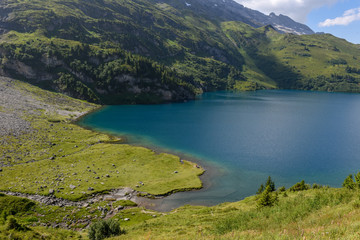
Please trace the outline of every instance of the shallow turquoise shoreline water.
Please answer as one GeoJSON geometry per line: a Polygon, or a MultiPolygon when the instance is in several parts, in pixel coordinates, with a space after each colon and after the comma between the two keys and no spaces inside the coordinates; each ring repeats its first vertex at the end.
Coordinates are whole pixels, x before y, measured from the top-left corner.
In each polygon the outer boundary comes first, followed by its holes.
{"type": "Polygon", "coordinates": [[[136,105],[110,106],[84,117],[78,124],[120,135],[125,135],[131,143],[162,149],[200,159],[219,169],[218,173],[212,176],[206,189],[188,193],[178,193],[162,200],[162,204],[170,208],[185,204],[199,204],[210,205],[228,201],[235,201],[254,194],[261,183],[270,175],[275,181],[276,185],[289,187],[302,179],[309,183],[318,183],[338,187],[349,173],[357,172],[360,168],[360,149],[357,144],[360,140],[360,95],[356,94],[313,92],[280,90],[279,91],[235,92],[216,92],[203,94],[199,100],[185,103],[176,103],[160,105],[136,105]]]}

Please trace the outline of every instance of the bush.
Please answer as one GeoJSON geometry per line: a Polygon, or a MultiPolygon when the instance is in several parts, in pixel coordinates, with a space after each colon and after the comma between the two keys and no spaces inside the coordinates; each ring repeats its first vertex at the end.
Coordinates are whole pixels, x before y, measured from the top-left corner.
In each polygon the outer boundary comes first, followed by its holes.
{"type": "Polygon", "coordinates": [[[278,200],[277,193],[273,194],[272,195],[271,186],[267,186],[263,193],[261,195],[258,201],[257,202],[257,207],[259,208],[266,207],[270,207],[274,205],[278,200]]]}
{"type": "Polygon", "coordinates": [[[30,229],[28,228],[27,227],[23,225],[18,223],[17,221],[14,217],[10,217],[8,220],[6,228],[8,230],[24,231],[28,231],[30,229]]]}
{"type": "Polygon", "coordinates": [[[110,237],[120,235],[124,233],[125,232],[120,229],[120,225],[118,221],[111,219],[107,219],[109,220],[102,220],[98,222],[92,224],[89,229],[89,239],[92,240],[101,240],[110,237]]]}
{"type": "Polygon", "coordinates": [[[300,191],[307,190],[311,187],[307,184],[306,185],[304,180],[301,180],[303,181],[297,183],[290,188],[289,189],[289,190],[294,192],[296,191],[300,191]]]}
{"type": "Polygon", "coordinates": [[[256,194],[261,194],[263,192],[265,188],[263,184],[261,184],[256,194]]]}
{"type": "Polygon", "coordinates": [[[261,194],[268,186],[270,190],[270,192],[276,191],[275,190],[275,184],[273,180],[272,180],[270,176],[269,176],[265,184],[265,187],[262,183],[257,192],[257,194],[261,194]]]}
{"type": "Polygon", "coordinates": [[[35,202],[32,201],[24,198],[21,198],[12,196],[8,196],[4,195],[6,196],[0,196],[0,212],[2,212],[6,211],[7,213],[7,215],[14,215],[19,213],[23,213],[29,211],[34,205],[35,207],[35,202]]]}
{"type": "Polygon", "coordinates": [[[356,185],[354,181],[353,176],[351,173],[350,175],[348,175],[346,179],[344,181],[342,185],[344,188],[351,189],[351,190],[356,188],[356,185]]]}

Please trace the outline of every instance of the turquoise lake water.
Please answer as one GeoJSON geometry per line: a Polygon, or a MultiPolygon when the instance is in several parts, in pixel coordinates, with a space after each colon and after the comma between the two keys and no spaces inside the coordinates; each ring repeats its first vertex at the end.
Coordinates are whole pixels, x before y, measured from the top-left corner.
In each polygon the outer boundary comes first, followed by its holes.
{"type": "Polygon", "coordinates": [[[210,171],[204,175],[205,186],[203,190],[176,194],[156,202],[164,208],[169,209],[185,204],[211,205],[223,202],[240,200],[247,196],[255,194],[260,184],[266,181],[267,176],[271,175],[277,187],[284,186],[289,187],[303,179],[307,182],[340,187],[346,175],[360,171],[360,94],[313,92],[280,90],[274,91],[240,92],[221,92],[205,93],[196,101],[158,105],[131,105],[109,106],[82,119],[79,124],[87,127],[120,135],[126,136],[129,142],[179,154],[185,158],[203,163],[210,171]]]}

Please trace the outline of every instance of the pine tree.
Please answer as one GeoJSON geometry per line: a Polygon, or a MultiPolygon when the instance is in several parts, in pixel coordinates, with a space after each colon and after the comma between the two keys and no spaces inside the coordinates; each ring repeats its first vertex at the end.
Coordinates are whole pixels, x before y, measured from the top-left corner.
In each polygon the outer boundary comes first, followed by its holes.
{"type": "Polygon", "coordinates": [[[268,186],[270,187],[270,191],[272,192],[275,191],[275,185],[274,180],[273,182],[270,176],[269,176],[266,183],[265,187],[269,187],[268,186]]]}
{"type": "Polygon", "coordinates": [[[265,207],[269,207],[273,206],[278,199],[277,196],[277,194],[272,195],[271,187],[269,186],[267,186],[259,199],[257,203],[257,207],[260,208],[265,207]]]}
{"type": "Polygon", "coordinates": [[[344,181],[342,185],[344,187],[350,189],[355,189],[356,187],[356,185],[353,178],[352,174],[350,174],[344,181]]]}
{"type": "Polygon", "coordinates": [[[263,184],[261,184],[256,194],[261,194],[263,192],[265,188],[263,184]]]}
{"type": "Polygon", "coordinates": [[[360,188],[360,172],[359,172],[353,177],[355,177],[356,187],[359,188],[360,188]]]}

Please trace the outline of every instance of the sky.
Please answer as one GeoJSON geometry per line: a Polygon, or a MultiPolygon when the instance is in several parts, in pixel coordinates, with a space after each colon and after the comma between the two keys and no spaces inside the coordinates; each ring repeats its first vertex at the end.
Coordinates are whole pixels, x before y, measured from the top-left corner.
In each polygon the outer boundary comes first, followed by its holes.
{"type": "Polygon", "coordinates": [[[281,14],[286,15],[297,21],[307,25],[316,32],[321,32],[330,33],[338,37],[343,38],[352,43],[360,44],[360,0],[235,0],[245,6],[252,9],[258,10],[266,14],[273,12],[278,15],[281,14]]]}

